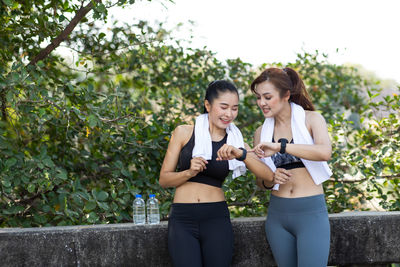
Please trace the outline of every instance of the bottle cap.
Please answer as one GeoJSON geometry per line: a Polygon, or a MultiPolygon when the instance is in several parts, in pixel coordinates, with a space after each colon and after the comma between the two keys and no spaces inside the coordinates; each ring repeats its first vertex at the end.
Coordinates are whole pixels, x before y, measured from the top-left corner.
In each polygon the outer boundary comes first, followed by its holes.
{"type": "Polygon", "coordinates": [[[143,196],[140,194],[136,194],[135,197],[140,198],[143,196]]]}
{"type": "Polygon", "coordinates": [[[155,194],[149,194],[150,199],[151,197],[155,197],[155,194]]]}

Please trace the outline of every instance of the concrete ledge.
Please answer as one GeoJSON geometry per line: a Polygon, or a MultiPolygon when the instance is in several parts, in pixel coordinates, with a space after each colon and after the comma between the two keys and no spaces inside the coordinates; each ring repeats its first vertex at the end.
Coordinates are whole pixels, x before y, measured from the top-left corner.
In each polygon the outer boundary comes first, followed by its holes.
{"type": "MultiPolygon", "coordinates": [[[[163,222],[159,225],[136,226],[132,224],[123,224],[59,227],[31,228],[6,228],[0,229],[0,266],[161,266],[171,266],[167,245],[167,223],[163,222]]],[[[331,249],[329,261],[331,265],[369,264],[400,263],[400,212],[349,212],[330,215],[331,231],[331,249]]],[[[265,236],[264,228],[265,218],[256,218],[241,218],[232,220],[235,238],[235,252],[232,266],[276,266],[265,236]]]]}

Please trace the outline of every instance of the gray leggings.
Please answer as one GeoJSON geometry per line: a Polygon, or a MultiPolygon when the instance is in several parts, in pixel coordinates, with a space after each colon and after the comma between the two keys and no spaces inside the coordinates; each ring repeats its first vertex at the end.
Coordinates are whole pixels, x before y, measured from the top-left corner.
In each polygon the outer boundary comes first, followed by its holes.
{"type": "Polygon", "coordinates": [[[327,266],[330,246],[330,227],[328,214],[323,194],[308,197],[292,198],[284,198],[271,195],[265,227],[267,238],[276,262],[279,267],[323,267],[327,266]]]}

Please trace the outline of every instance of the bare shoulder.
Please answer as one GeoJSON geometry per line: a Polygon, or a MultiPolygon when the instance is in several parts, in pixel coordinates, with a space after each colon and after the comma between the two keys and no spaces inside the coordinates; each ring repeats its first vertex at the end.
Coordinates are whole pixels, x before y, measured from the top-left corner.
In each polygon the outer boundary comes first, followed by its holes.
{"type": "Polygon", "coordinates": [[[193,132],[194,126],[192,125],[178,125],[174,130],[171,137],[180,143],[186,143],[190,138],[193,132]]]}
{"type": "Polygon", "coordinates": [[[181,125],[177,126],[174,130],[174,133],[181,134],[191,134],[193,131],[194,126],[192,125],[188,125],[184,124],[186,125],[181,125]]]}
{"type": "Polygon", "coordinates": [[[306,122],[308,125],[312,125],[321,123],[325,124],[326,123],[324,117],[317,111],[306,111],[306,122]]]}
{"type": "Polygon", "coordinates": [[[259,126],[256,130],[254,134],[253,143],[254,146],[258,144],[259,142],[260,144],[260,139],[262,127],[262,126],[263,125],[259,126]]]}
{"type": "Polygon", "coordinates": [[[254,134],[255,138],[257,135],[259,137],[261,134],[262,126],[259,126],[256,130],[254,134]]]}

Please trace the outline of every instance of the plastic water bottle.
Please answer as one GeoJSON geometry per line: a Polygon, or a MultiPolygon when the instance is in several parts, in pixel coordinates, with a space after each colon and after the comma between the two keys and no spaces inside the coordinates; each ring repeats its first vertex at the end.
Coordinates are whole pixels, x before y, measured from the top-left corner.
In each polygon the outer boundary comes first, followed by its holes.
{"type": "Polygon", "coordinates": [[[145,224],[146,219],[145,210],[145,202],[140,194],[136,194],[135,199],[133,202],[133,220],[134,224],[139,225],[145,224]]]}
{"type": "Polygon", "coordinates": [[[160,222],[159,204],[157,199],[156,199],[154,194],[151,194],[150,193],[149,198],[147,201],[147,220],[148,224],[159,224],[160,222]]]}

